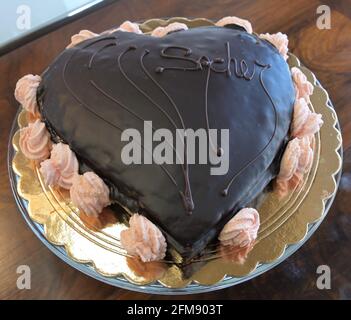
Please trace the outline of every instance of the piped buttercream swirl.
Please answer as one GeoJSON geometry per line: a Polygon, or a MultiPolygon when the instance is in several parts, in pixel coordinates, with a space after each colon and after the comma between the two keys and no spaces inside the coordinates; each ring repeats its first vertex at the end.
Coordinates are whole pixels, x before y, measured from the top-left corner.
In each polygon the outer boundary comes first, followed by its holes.
{"type": "Polygon", "coordinates": [[[138,24],[128,21],[126,21],[122,23],[117,30],[123,31],[126,32],[132,32],[138,34],[142,34],[142,31],[140,29],[138,24]]]}
{"type": "Polygon", "coordinates": [[[163,27],[158,27],[153,30],[151,34],[151,36],[156,37],[163,37],[172,32],[174,32],[182,30],[186,30],[188,29],[187,25],[182,23],[176,22],[175,22],[163,27]]]}
{"type": "Polygon", "coordinates": [[[15,92],[15,97],[18,102],[22,105],[24,109],[34,115],[38,114],[38,107],[36,97],[37,89],[41,81],[41,77],[37,75],[28,74],[17,81],[15,92]]]}
{"type": "Polygon", "coordinates": [[[292,190],[299,186],[303,178],[304,174],[310,170],[312,164],[313,158],[313,150],[311,146],[311,142],[312,136],[308,136],[301,138],[295,138],[289,142],[283,155],[282,160],[280,166],[280,171],[277,177],[275,188],[279,196],[282,197],[286,196],[290,190],[292,190]]]}
{"type": "Polygon", "coordinates": [[[259,36],[260,38],[268,41],[277,48],[279,52],[283,57],[286,61],[288,58],[288,39],[287,35],[280,32],[279,32],[275,34],[264,33],[266,34],[260,34],[259,36]]]}
{"type": "Polygon", "coordinates": [[[297,137],[301,138],[305,136],[309,136],[314,134],[318,132],[323,123],[322,116],[323,115],[315,113],[310,110],[306,101],[304,98],[296,99],[294,106],[293,117],[291,129],[291,134],[293,137],[297,137]]]}
{"type": "Polygon", "coordinates": [[[88,30],[82,30],[77,34],[73,35],[71,38],[71,42],[67,47],[67,49],[71,48],[86,40],[99,36],[99,34],[94,33],[88,30]]]}
{"type": "Polygon", "coordinates": [[[78,170],[79,166],[77,159],[75,155],[72,151],[67,144],[59,143],[53,145],[50,158],[42,162],[41,165],[40,171],[43,176],[46,185],[51,186],[59,186],[65,189],[69,190],[72,185],[74,176],[78,174],[78,170]]]}
{"type": "Polygon", "coordinates": [[[82,175],[74,175],[72,185],[70,189],[70,194],[71,200],[73,204],[87,215],[97,217],[101,213],[102,209],[110,204],[109,195],[109,190],[104,181],[93,172],[87,172],[82,175]]]}
{"type": "Polygon", "coordinates": [[[297,99],[302,98],[304,98],[308,103],[310,100],[309,96],[313,94],[313,90],[314,88],[311,82],[308,81],[306,76],[301,70],[294,66],[291,70],[292,77],[293,79],[296,92],[296,95],[297,99]]]}
{"type": "Polygon", "coordinates": [[[260,221],[259,214],[254,208],[243,208],[226,224],[219,235],[219,239],[222,245],[229,246],[245,247],[250,245],[257,237],[257,233],[260,225],[260,221]]]}
{"type": "Polygon", "coordinates": [[[27,127],[22,128],[20,131],[20,135],[19,144],[20,148],[23,153],[28,159],[41,161],[45,159],[49,156],[51,144],[49,132],[47,130],[44,123],[37,119],[34,123],[29,123],[27,127]]]}
{"type": "Polygon", "coordinates": [[[313,158],[313,150],[311,146],[311,136],[307,136],[299,140],[300,150],[300,155],[296,172],[303,174],[307,172],[310,168],[312,164],[313,158]]]}
{"type": "Polygon", "coordinates": [[[253,31],[251,23],[247,20],[243,19],[233,16],[226,16],[228,17],[223,17],[223,18],[216,22],[216,26],[218,26],[223,27],[227,25],[234,24],[239,26],[245,29],[248,33],[252,34],[253,31]]]}
{"type": "Polygon", "coordinates": [[[296,172],[299,165],[299,160],[301,153],[300,143],[300,139],[296,138],[292,140],[288,142],[288,144],[283,155],[280,165],[280,170],[278,175],[278,179],[283,180],[290,180],[296,172]]]}
{"type": "Polygon", "coordinates": [[[130,218],[129,223],[130,227],[128,229],[121,231],[121,241],[122,245],[129,254],[134,256],[138,256],[143,262],[147,262],[160,260],[164,258],[165,256],[167,245],[166,241],[163,235],[159,229],[153,223],[143,216],[138,214],[135,214],[130,218]]]}

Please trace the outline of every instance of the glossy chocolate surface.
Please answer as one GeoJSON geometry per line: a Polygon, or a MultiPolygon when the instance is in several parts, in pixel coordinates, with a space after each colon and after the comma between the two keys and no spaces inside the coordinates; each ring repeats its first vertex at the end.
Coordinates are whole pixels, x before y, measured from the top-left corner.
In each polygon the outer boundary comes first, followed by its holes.
{"type": "Polygon", "coordinates": [[[123,204],[141,212],[160,227],[167,237],[168,242],[186,258],[197,255],[210,241],[214,240],[224,225],[240,208],[245,206],[257,197],[277,173],[282,151],[285,145],[291,120],[295,94],[288,65],[273,46],[267,42],[236,28],[201,27],[184,31],[175,32],[161,38],[118,31],[86,41],[71,49],[65,50],[51,65],[43,75],[43,80],[38,92],[41,113],[51,133],[69,144],[81,162],[81,171],[92,169],[111,186],[111,196],[123,204]],[[121,159],[121,151],[126,142],[121,142],[121,132],[130,127],[143,132],[144,120],[152,121],[153,129],[166,128],[174,132],[176,128],[230,129],[230,165],[227,175],[210,175],[210,164],[125,165],[121,159]]]}

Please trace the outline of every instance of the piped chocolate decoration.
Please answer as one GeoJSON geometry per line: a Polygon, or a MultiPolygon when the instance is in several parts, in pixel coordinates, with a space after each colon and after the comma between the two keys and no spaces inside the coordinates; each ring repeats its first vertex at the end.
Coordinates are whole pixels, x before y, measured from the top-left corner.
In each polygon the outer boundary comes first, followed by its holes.
{"type": "MultiPolygon", "coordinates": [[[[169,34],[163,38],[118,31],[82,42],[75,47],[64,51],[45,72],[38,93],[40,110],[50,132],[69,145],[79,158],[81,171],[92,170],[105,180],[111,189],[110,196],[126,206],[138,211],[158,226],[167,237],[167,242],[187,259],[197,255],[220,231],[238,210],[254,200],[277,174],[281,151],[285,146],[292,115],[295,94],[288,65],[271,45],[240,29],[224,28],[211,26],[191,29],[169,34]],[[121,142],[121,132],[129,127],[143,132],[144,120],[152,121],[152,129],[167,128],[176,136],[176,129],[230,129],[228,174],[216,176],[210,174],[211,165],[171,164],[125,165],[121,159],[121,151],[125,143],[121,142]]],[[[228,151],[212,146],[208,147],[219,156],[228,151]]]]}

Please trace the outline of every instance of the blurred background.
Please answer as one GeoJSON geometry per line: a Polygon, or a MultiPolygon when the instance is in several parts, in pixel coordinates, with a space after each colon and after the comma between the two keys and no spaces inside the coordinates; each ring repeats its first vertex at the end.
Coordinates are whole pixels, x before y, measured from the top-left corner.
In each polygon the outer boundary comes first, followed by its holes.
{"type": "Polygon", "coordinates": [[[0,1],[1,22],[0,35],[0,52],[7,49],[10,50],[31,40],[36,36],[39,36],[48,31],[50,27],[69,22],[90,10],[93,10],[106,4],[113,2],[108,0],[52,0],[48,1],[36,0],[13,0],[9,1],[0,1]]]}

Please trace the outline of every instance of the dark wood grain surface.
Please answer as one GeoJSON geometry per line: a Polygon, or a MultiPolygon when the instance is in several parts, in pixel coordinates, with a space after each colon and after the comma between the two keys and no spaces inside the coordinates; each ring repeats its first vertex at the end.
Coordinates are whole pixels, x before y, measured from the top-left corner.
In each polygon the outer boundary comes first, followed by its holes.
{"type": "Polygon", "coordinates": [[[288,34],[290,42],[290,50],[300,58],[316,75],[328,92],[335,106],[342,128],[344,153],[344,163],[342,180],[336,199],[327,217],[315,234],[299,251],[276,268],[246,283],[216,292],[182,297],[192,299],[198,298],[217,299],[310,299],[351,299],[351,58],[351,0],[270,0],[250,1],[210,0],[120,0],[114,4],[99,10],[5,55],[0,58],[0,231],[0,299],[169,299],[170,297],[142,294],[111,287],[94,280],[69,267],[50,252],[36,237],[25,223],[17,208],[10,189],[6,161],[9,132],[17,109],[17,104],[13,96],[14,87],[18,78],[29,73],[40,74],[60,51],[64,49],[71,35],[82,29],[88,29],[99,32],[119,24],[127,19],[136,21],[156,17],[182,16],[216,18],[229,15],[236,15],[250,20],[257,33],[266,32],[274,33],[280,31],[288,34]],[[329,5],[332,10],[330,30],[319,30],[316,25],[317,16],[316,9],[322,4],[329,5]],[[18,290],[16,284],[17,277],[16,270],[19,265],[28,265],[31,269],[31,290],[18,290]],[[316,272],[318,265],[328,265],[331,269],[331,290],[319,290],[316,285],[317,276],[316,272]]]}

